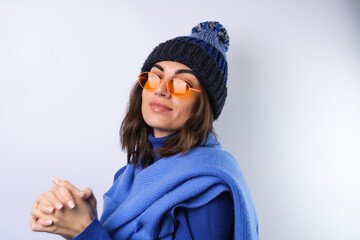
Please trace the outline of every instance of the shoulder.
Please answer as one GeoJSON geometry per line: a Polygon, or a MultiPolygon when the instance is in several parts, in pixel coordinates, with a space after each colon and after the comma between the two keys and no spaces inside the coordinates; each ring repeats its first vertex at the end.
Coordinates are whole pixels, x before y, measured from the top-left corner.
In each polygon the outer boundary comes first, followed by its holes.
{"type": "Polygon", "coordinates": [[[118,178],[125,170],[128,166],[129,165],[126,165],[122,167],[115,173],[113,181],[114,183],[118,178]]]}
{"type": "Polygon", "coordinates": [[[210,134],[206,142],[205,141],[200,145],[191,149],[189,152],[191,154],[203,155],[207,157],[208,158],[228,158],[234,160],[234,156],[225,150],[223,148],[221,142],[217,140],[213,134],[210,134]]]}
{"type": "Polygon", "coordinates": [[[184,157],[184,159],[197,161],[199,163],[203,164],[203,166],[210,166],[224,168],[232,168],[236,166],[236,168],[238,167],[238,163],[234,156],[230,153],[229,152],[222,149],[220,144],[216,144],[215,147],[209,146],[202,146],[196,147],[190,150],[184,157]]]}

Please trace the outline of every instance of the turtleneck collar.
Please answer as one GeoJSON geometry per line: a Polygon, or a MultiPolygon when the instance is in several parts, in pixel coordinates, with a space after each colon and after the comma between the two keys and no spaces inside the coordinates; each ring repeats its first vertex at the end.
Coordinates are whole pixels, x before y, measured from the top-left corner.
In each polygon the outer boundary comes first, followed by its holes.
{"type": "Polygon", "coordinates": [[[154,137],[152,132],[150,132],[148,136],[148,139],[151,143],[153,148],[159,148],[163,145],[165,141],[169,136],[166,136],[158,138],[154,137]]]}
{"type": "MultiPolygon", "coordinates": [[[[174,135],[176,133],[174,133],[170,135],[158,138],[154,137],[153,133],[153,129],[152,131],[150,131],[148,135],[148,139],[152,145],[152,147],[153,149],[162,147],[167,139],[174,135]]],[[[154,159],[155,161],[159,159],[159,157],[156,153],[155,156],[156,154],[156,159],[154,159]]]]}
{"type": "MultiPolygon", "coordinates": [[[[153,130],[151,130],[148,135],[148,139],[152,145],[152,147],[153,149],[162,147],[167,139],[174,135],[176,133],[170,134],[170,135],[158,138],[154,137],[153,132],[153,130]]],[[[209,136],[208,140],[205,144],[205,139],[202,143],[201,146],[212,147],[221,148],[221,146],[220,142],[215,141],[215,138],[213,134],[211,133],[209,136]]],[[[159,160],[159,157],[156,153],[155,156],[156,158],[153,160],[155,161],[159,160]]]]}

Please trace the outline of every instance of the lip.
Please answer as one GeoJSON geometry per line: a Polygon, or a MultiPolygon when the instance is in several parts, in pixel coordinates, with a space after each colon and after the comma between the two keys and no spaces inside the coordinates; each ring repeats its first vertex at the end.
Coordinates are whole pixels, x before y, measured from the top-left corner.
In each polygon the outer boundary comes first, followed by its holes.
{"type": "Polygon", "coordinates": [[[157,111],[163,112],[167,111],[171,111],[172,109],[168,106],[159,102],[155,101],[151,101],[149,104],[152,110],[157,111]]]}

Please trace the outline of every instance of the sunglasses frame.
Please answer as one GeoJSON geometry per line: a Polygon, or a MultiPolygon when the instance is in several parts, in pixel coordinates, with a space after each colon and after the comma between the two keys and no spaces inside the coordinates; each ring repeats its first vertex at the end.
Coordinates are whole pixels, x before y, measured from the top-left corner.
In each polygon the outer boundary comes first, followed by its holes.
{"type": "MultiPolygon", "coordinates": [[[[202,91],[197,89],[191,88],[190,84],[185,81],[186,80],[178,79],[185,82],[188,87],[189,91],[187,91],[187,93],[182,96],[178,96],[174,95],[170,92],[170,89],[169,82],[174,80],[174,78],[168,80],[166,84],[167,86],[167,90],[172,96],[181,98],[187,96],[191,91],[200,92],[202,91]]],[[[159,78],[160,82],[158,86],[157,87],[160,85],[161,81],[164,81],[161,78],[154,73],[150,72],[143,72],[139,75],[138,76],[138,80],[139,84],[143,89],[155,91],[156,88],[152,89],[146,88],[141,84],[141,78],[144,79],[146,78],[142,77],[143,74],[150,74],[150,73],[155,75],[159,78]]]]}

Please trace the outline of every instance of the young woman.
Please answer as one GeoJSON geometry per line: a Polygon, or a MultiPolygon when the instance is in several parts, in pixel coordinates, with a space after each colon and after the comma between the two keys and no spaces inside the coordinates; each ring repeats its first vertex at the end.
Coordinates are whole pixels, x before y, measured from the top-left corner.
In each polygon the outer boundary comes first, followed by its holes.
{"type": "Polygon", "coordinates": [[[99,222],[96,210],[96,200],[90,189],[79,190],[69,182],[53,179],[56,186],[46,193],[39,195],[31,210],[31,228],[35,231],[59,234],[65,238],[78,240],[87,239],[207,239],[258,239],[258,222],[249,190],[237,162],[232,155],[222,149],[213,130],[213,121],[218,118],[224,105],[227,94],[227,69],[226,52],[230,43],[226,30],[219,22],[203,22],[193,28],[190,36],[178,37],[162,43],[155,48],[146,60],[136,83],[131,92],[127,112],[120,129],[122,147],[126,150],[128,163],[115,174],[113,186],[104,195],[104,210],[99,222]]]}

